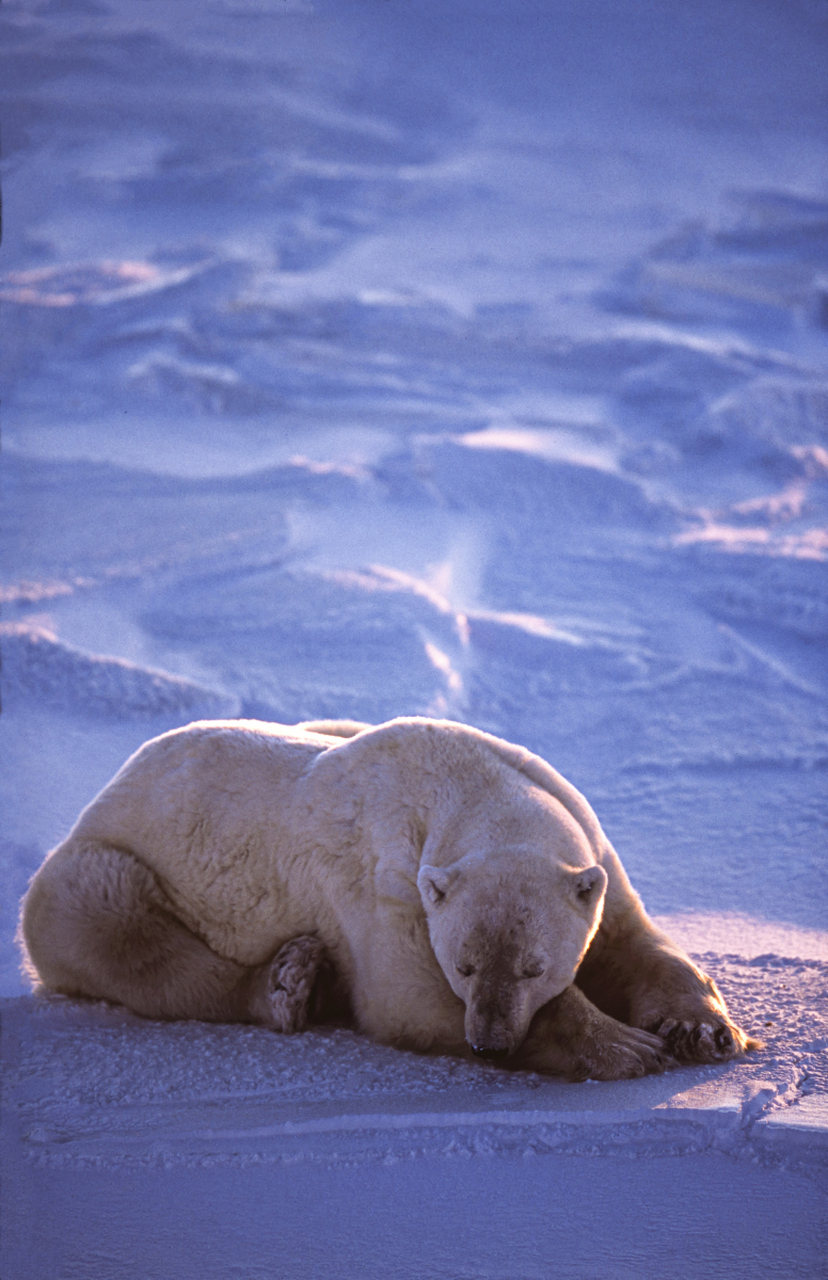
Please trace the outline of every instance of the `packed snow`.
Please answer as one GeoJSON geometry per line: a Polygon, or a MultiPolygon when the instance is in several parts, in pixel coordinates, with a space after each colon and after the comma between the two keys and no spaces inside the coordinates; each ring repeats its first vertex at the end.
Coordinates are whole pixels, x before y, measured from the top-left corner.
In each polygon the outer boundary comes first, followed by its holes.
{"type": "Polygon", "coordinates": [[[249,1276],[680,1277],[689,1250],[711,1276],[818,1276],[828,1249],[823,1191],[828,1121],[828,137],[825,103],[828,10],[822,0],[647,3],[643,0],[313,0],[6,0],[1,9],[4,236],[0,273],[2,320],[0,899],[7,1164],[18,1188],[3,1208],[8,1276],[249,1276]],[[748,1061],[613,1085],[572,1085],[468,1062],[403,1054],[336,1029],[284,1041],[258,1028],[146,1024],[117,1008],[27,996],[12,935],[27,878],[125,758],[150,736],[202,716],[384,720],[400,713],[458,718],[537,751],[587,794],[650,910],[719,981],[738,1020],[768,1046],[748,1061]]]}

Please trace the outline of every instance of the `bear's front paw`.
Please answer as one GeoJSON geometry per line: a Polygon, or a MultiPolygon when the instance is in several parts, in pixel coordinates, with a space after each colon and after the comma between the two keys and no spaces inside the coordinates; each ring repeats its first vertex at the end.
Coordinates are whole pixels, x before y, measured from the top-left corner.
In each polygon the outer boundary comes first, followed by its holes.
{"type": "Polygon", "coordinates": [[[652,1073],[660,1073],[677,1064],[661,1037],[616,1022],[609,1032],[603,1028],[604,1034],[584,1047],[568,1076],[573,1082],[588,1079],[605,1081],[635,1078],[652,1073]]]}
{"type": "Polygon", "coordinates": [[[711,1011],[705,1011],[700,1017],[683,1019],[667,1017],[659,1017],[649,1022],[646,1029],[659,1037],[670,1054],[680,1063],[700,1063],[711,1064],[732,1060],[748,1051],[761,1048],[763,1043],[748,1036],[728,1019],[711,1011]]]}
{"type": "Polygon", "coordinates": [[[603,1081],[635,1078],[651,1073],[659,1073],[678,1065],[662,1039],[646,1030],[627,1025],[598,1010],[577,987],[571,986],[541,1009],[535,1017],[524,1045],[515,1056],[512,1065],[563,1076],[574,1081],[590,1078],[603,1081]]]}

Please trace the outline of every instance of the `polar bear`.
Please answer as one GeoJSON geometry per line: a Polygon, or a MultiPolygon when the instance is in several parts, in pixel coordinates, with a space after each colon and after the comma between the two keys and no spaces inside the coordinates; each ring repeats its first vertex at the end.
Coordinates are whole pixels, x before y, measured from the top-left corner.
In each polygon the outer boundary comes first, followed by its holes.
{"type": "Polygon", "coordinates": [[[32,980],[56,992],[114,1000],[147,1017],[259,1022],[280,1031],[299,1031],[308,1021],[346,1014],[358,1029],[383,1042],[423,1050],[474,1054],[572,1078],[614,1079],[639,1075],[682,1061],[717,1062],[757,1046],[731,1022],[715,985],[647,917],[586,799],[537,755],[460,723],[412,717],[374,727],[350,721],[320,721],[291,726],[247,720],[203,721],[163,734],[141,747],[81,815],[68,837],[47,856],[24,898],[20,933],[32,980]]]}

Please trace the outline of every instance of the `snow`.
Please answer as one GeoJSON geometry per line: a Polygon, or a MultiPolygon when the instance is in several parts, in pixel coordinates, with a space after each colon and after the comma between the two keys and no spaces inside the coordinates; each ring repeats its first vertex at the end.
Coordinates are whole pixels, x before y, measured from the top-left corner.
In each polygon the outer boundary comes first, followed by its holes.
{"type": "Polygon", "coordinates": [[[817,1276],[824,1258],[828,1075],[828,961],[710,954],[697,957],[720,983],[736,1016],[766,1029],[766,1054],[721,1068],[686,1068],[632,1082],[571,1084],[470,1061],[417,1055],[375,1045],[349,1031],[315,1029],[293,1039],[257,1027],[149,1023],[112,1006],[52,998],[6,1000],[2,1012],[7,1119],[5,1145],[17,1177],[7,1197],[6,1260],[10,1274],[35,1277],[53,1262],[56,1274],[160,1276],[288,1275],[470,1275],[492,1277],[563,1275],[682,1275],[688,1238],[711,1276],[817,1276]],[[23,1221],[37,1220],[35,1257],[23,1221]],[[659,1241],[656,1262],[642,1244],[659,1241]]]}
{"type": "Polygon", "coordinates": [[[818,1276],[823,1259],[828,931],[826,641],[828,634],[828,146],[823,95],[828,16],[819,0],[646,5],[642,0],[474,1],[210,0],[7,0],[1,9],[4,238],[0,275],[2,318],[0,877],[6,1161],[16,1190],[4,1203],[5,1275],[27,1276],[628,1276],[686,1274],[687,1252],[712,1275],[818,1276]],[[766,1051],[743,1063],[615,1085],[575,1085],[383,1049],[339,1030],[282,1042],[257,1028],[148,1025],[116,1009],[26,997],[13,942],[16,904],[31,872],[131,751],[153,734],[203,715],[384,718],[413,712],[460,718],[539,751],[589,796],[651,911],[712,973],[766,1051]]]}

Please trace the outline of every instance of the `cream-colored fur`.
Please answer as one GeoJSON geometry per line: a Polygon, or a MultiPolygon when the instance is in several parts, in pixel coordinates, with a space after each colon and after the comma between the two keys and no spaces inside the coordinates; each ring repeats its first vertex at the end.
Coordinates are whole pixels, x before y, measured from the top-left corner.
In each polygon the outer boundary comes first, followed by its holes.
{"type": "Polygon", "coordinates": [[[565,1074],[615,1077],[664,1068],[670,1050],[686,1059],[713,1060],[740,1052],[749,1042],[729,1021],[715,987],[648,920],[594,814],[582,796],[542,760],[523,749],[454,722],[407,718],[376,727],[327,720],[292,727],[255,721],[200,722],[149,741],[123,767],[35,875],[23,905],[22,934],[32,970],[48,989],[118,1000],[146,1016],[260,1021],[285,1031],[303,1026],[318,967],[328,958],[361,1030],[387,1043],[462,1052],[465,1042],[486,1055],[565,1074]]]}

